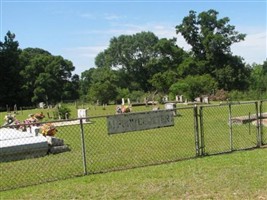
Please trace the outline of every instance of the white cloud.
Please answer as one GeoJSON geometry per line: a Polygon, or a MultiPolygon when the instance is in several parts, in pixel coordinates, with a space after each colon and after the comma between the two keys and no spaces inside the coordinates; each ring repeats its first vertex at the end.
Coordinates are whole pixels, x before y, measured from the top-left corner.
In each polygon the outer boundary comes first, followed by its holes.
{"type": "MultiPolygon", "coordinates": [[[[92,30],[80,32],[76,32],[75,34],[80,35],[90,35],[90,37],[96,37],[100,35],[110,39],[113,37],[121,36],[122,34],[127,35],[132,35],[138,33],[142,31],[150,31],[160,38],[169,38],[177,37],[177,45],[184,48],[186,51],[190,48],[184,40],[182,36],[176,35],[175,28],[169,28],[174,27],[166,24],[159,23],[138,25],[126,23],[122,24],[115,23],[110,29],[102,30],[92,30]]],[[[86,46],[82,46],[73,48],[65,49],[64,52],[64,57],[73,61],[74,65],[80,68],[76,68],[76,73],[80,73],[90,67],[94,67],[94,60],[97,55],[102,51],[107,48],[109,44],[108,40],[104,41],[96,40],[94,45],[86,46]]]]}
{"type": "Polygon", "coordinates": [[[267,33],[265,32],[257,32],[255,33],[247,34],[245,41],[240,42],[232,46],[232,50],[235,55],[238,55],[244,58],[245,62],[251,64],[255,62],[255,63],[262,64],[265,59],[266,61],[267,55],[267,33]]]}
{"type": "MultiPolygon", "coordinates": [[[[68,56],[74,63],[77,66],[94,67],[94,60],[98,53],[99,53],[108,47],[110,38],[119,36],[123,34],[130,35],[138,33],[142,31],[150,31],[160,38],[167,38],[169,39],[174,37],[177,38],[177,45],[185,50],[189,50],[190,47],[179,33],[177,36],[174,25],[160,23],[150,23],[137,25],[128,23],[120,24],[117,23],[112,25],[109,29],[103,30],[93,30],[81,32],[75,34],[81,34],[90,35],[90,37],[95,37],[94,35],[100,36],[98,35],[104,36],[109,39],[105,41],[96,40],[94,45],[88,46],[83,46],[70,49],[66,49],[65,52],[68,56]]],[[[246,63],[252,64],[254,62],[258,63],[262,63],[266,58],[266,32],[259,29],[249,29],[248,33],[245,40],[241,42],[237,43],[232,46],[232,52],[236,55],[240,56],[244,58],[246,63]]],[[[85,70],[81,68],[76,70],[81,72],[85,70]]]]}
{"type": "Polygon", "coordinates": [[[118,20],[126,18],[126,16],[122,16],[114,14],[106,13],[104,16],[105,19],[108,20],[112,21],[113,20],[118,20]]]}
{"type": "Polygon", "coordinates": [[[71,54],[78,56],[76,57],[81,57],[94,58],[95,56],[106,48],[108,47],[106,46],[84,46],[82,47],[78,47],[65,49],[64,53],[68,54],[72,55],[71,54]]]}
{"type": "Polygon", "coordinates": [[[80,74],[84,71],[89,69],[90,68],[95,67],[94,62],[95,58],[98,54],[99,53],[104,50],[107,46],[98,45],[95,46],[82,46],[78,47],[70,48],[63,49],[62,54],[63,57],[67,59],[72,61],[74,66],[76,67],[75,73],[80,74]]]}
{"type": "Polygon", "coordinates": [[[266,49],[266,32],[260,32],[262,33],[257,33],[249,35],[247,35],[246,39],[243,45],[243,46],[247,45],[245,46],[252,47],[265,47],[266,49]]]}
{"type": "Polygon", "coordinates": [[[96,17],[91,13],[79,13],[78,15],[83,18],[90,19],[96,19],[96,17]]]}
{"type": "Polygon", "coordinates": [[[82,18],[90,19],[94,20],[95,19],[104,19],[110,21],[115,21],[119,20],[127,18],[125,17],[127,16],[123,16],[110,13],[101,14],[101,15],[97,13],[91,13],[93,12],[88,13],[82,12],[84,13],[77,13],[78,16],[82,18]]]}

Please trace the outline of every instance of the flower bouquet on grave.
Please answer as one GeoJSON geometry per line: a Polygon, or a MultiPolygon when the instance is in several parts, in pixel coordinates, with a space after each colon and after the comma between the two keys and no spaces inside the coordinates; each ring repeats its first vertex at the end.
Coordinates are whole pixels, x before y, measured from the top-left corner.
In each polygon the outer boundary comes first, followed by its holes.
{"type": "Polygon", "coordinates": [[[127,106],[123,106],[122,109],[122,113],[127,113],[131,112],[130,108],[127,106]]]}
{"type": "Polygon", "coordinates": [[[5,121],[4,126],[7,125],[12,125],[16,119],[15,116],[16,115],[9,114],[5,116],[4,119],[5,121]]]}
{"type": "Polygon", "coordinates": [[[43,113],[43,112],[39,113],[37,113],[33,116],[38,120],[42,120],[45,116],[43,113]]]}
{"type": "Polygon", "coordinates": [[[27,119],[22,122],[24,123],[18,123],[19,126],[20,124],[19,129],[22,131],[27,131],[27,129],[31,127],[32,123],[30,120],[27,119]]]}
{"type": "Polygon", "coordinates": [[[14,126],[12,126],[16,129],[20,129],[21,128],[21,124],[19,120],[15,120],[14,122],[14,126]]]}
{"type": "Polygon", "coordinates": [[[54,136],[56,134],[57,130],[55,126],[51,123],[45,123],[47,124],[43,124],[40,129],[41,129],[41,132],[43,136],[54,136]]]}

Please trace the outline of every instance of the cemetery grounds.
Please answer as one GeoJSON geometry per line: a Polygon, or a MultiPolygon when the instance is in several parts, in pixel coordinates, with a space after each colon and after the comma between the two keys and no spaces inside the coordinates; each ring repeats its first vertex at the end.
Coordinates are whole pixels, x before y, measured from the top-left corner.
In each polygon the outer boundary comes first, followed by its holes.
{"type": "MultiPolygon", "coordinates": [[[[83,123],[86,161],[82,155],[81,129],[80,125],[64,126],[58,127],[58,132],[56,136],[63,139],[70,147],[72,151],[38,158],[2,163],[0,164],[1,172],[1,190],[5,190],[32,185],[79,176],[86,174],[96,174],[105,172],[122,170],[151,165],[168,163],[197,157],[195,137],[194,133],[195,127],[194,128],[193,108],[183,107],[185,106],[177,107],[178,115],[174,119],[175,126],[162,128],[109,135],[107,131],[106,115],[115,113],[115,106],[111,105],[104,108],[101,106],[96,107],[88,105],[88,110],[90,123],[83,123]]],[[[233,136],[229,137],[229,130],[228,117],[229,113],[228,106],[219,106],[217,107],[208,107],[203,109],[202,127],[205,133],[205,148],[202,156],[230,152],[234,150],[251,149],[257,147],[257,127],[250,123],[239,125],[232,125],[233,136]]],[[[238,105],[233,109],[233,116],[246,116],[255,113],[255,103],[248,103],[250,104],[238,105]]],[[[24,110],[16,116],[19,119],[24,119],[28,114],[42,111],[45,115],[49,110],[41,110],[35,109],[33,110],[24,110]]],[[[147,107],[133,107],[133,112],[144,111],[152,111],[152,106],[147,107]]],[[[72,111],[71,117],[76,119],[76,109],[74,105],[69,105],[72,111]]],[[[262,126],[264,135],[263,140],[265,144],[267,139],[266,135],[267,127],[262,126]]],[[[257,150],[261,154],[266,156],[266,148],[257,150]]],[[[266,113],[267,109],[266,102],[264,102],[263,109],[266,113]]],[[[6,113],[0,113],[1,120],[6,113]]],[[[200,162],[194,159],[189,162],[200,162]]],[[[261,176],[266,177],[266,174],[258,174],[261,176]]],[[[259,157],[259,159],[264,159],[264,157],[259,157]]]]}

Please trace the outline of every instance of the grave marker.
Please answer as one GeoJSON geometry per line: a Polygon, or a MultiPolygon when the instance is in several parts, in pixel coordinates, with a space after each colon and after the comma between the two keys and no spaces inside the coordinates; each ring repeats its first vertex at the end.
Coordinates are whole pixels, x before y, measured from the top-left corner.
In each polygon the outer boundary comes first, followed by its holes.
{"type": "Polygon", "coordinates": [[[184,102],[183,95],[180,95],[179,98],[179,102],[184,102]]]}
{"type": "Polygon", "coordinates": [[[203,97],[203,103],[209,104],[209,97],[207,96],[205,97],[203,97]]]}
{"type": "Polygon", "coordinates": [[[86,118],[87,119],[82,119],[84,123],[85,122],[88,122],[89,120],[88,121],[88,116],[87,109],[79,109],[77,110],[78,114],[78,118],[86,118]]]}

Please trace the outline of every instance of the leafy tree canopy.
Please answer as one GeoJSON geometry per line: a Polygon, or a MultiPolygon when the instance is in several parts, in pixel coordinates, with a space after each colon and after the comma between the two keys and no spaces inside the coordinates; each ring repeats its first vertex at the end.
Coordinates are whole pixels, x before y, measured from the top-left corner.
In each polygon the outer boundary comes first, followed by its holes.
{"type": "Polygon", "coordinates": [[[231,45],[237,42],[244,40],[246,35],[239,33],[235,30],[235,26],[229,24],[230,18],[226,17],[218,19],[218,15],[219,13],[215,10],[211,9],[205,12],[201,12],[198,16],[196,12],[191,10],[188,16],[183,19],[182,24],[176,26],[176,33],[181,33],[187,42],[187,43],[191,45],[193,51],[196,57],[209,60],[219,59],[219,56],[226,54],[231,54],[231,45]]]}
{"type": "Polygon", "coordinates": [[[244,90],[248,88],[247,77],[249,74],[249,70],[242,61],[242,58],[232,55],[231,49],[231,45],[244,40],[246,35],[235,30],[235,26],[229,24],[230,19],[226,17],[219,19],[217,11],[212,9],[201,13],[197,15],[195,11],[190,11],[188,16],[185,16],[181,24],[176,26],[176,33],[181,34],[192,48],[193,58],[190,59],[180,67],[180,72],[183,76],[186,72],[192,75],[197,73],[201,74],[208,73],[218,81],[218,87],[222,89],[230,91],[230,90],[237,89],[244,90]]]}
{"type": "Polygon", "coordinates": [[[188,76],[184,79],[180,80],[172,85],[170,88],[170,92],[172,96],[179,95],[177,94],[182,94],[189,100],[195,100],[193,99],[204,94],[208,95],[212,93],[217,87],[217,83],[210,75],[206,74],[207,75],[201,75],[192,76],[190,75],[188,76]]]}
{"type": "Polygon", "coordinates": [[[18,100],[22,99],[23,95],[23,94],[20,89],[22,84],[22,80],[19,74],[21,69],[19,57],[21,50],[19,49],[19,45],[18,41],[15,40],[15,34],[8,31],[5,37],[4,38],[4,42],[0,41],[0,72],[1,70],[0,77],[1,82],[0,87],[0,107],[4,107],[7,105],[15,105],[18,100]]]}
{"type": "Polygon", "coordinates": [[[79,77],[76,75],[72,77],[72,72],[75,69],[73,65],[70,61],[66,60],[60,56],[54,56],[45,50],[39,49],[28,48],[23,50],[21,54],[21,60],[23,65],[23,69],[20,73],[24,79],[24,83],[22,87],[27,93],[28,91],[28,96],[31,97],[31,102],[37,102],[42,101],[46,102],[55,103],[63,99],[74,99],[78,98],[78,87],[79,77]]]}

